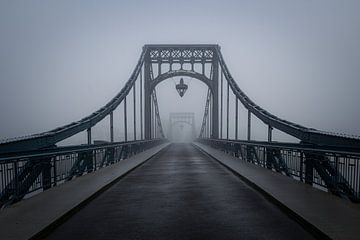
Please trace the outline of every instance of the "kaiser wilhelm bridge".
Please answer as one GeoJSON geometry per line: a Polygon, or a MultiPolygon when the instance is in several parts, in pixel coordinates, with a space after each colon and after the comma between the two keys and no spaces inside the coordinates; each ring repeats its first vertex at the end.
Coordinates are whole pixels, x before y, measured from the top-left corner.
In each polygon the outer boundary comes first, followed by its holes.
{"type": "Polygon", "coordinates": [[[227,67],[219,45],[145,45],[134,69],[121,91],[99,110],[75,122],[41,133],[0,141],[0,239],[37,239],[41,238],[58,239],[292,239],[359,239],[360,202],[360,138],[339,133],[326,132],[279,118],[255,103],[241,89],[227,67]],[[156,91],[157,84],[175,77],[182,77],[175,88],[181,97],[185,97],[188,86],[182,78],[192,78],[203,82],[207,88],[204,113],[200,131],[196,133],[194,113],[170,113],[169,132],[164,133],[156,91]],[[191,126],[193,143],[171,143],[168,139],[174,138],[174,128],[178,124],[191,126]],[[101,142],[94,141],[92,133],[94,126],[103,121],[108,122],[109,140],[101,142]],[[253,137],[252,118],[257,118],[266,126],[267,141],[256,141],[253,137]],[[121,109],[123,141],[119,142],[114,141],[114,111],[121,109]],[[87,138],[85,144],[59,147],[59,142],[85,131],[87,138]],[[247,129],[246,140],[239,137],[239,122],[240,108],[246,109],[247,129]],[[298,139],[297,143],[273,141],[273,129],[298,139]]]}

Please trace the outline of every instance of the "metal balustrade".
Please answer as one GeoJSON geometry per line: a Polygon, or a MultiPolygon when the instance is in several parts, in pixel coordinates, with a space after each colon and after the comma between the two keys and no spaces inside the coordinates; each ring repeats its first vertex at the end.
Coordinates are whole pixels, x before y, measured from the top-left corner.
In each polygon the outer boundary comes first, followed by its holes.
{"type": "Polygon", "coordinates": [[[277,172],[318,188],[349,199],[354,202],[360,202],[360,153],[358,149],[344,148],[333,149],[328,147],[304,144],[294,144],[273,142],[241,141],[204,138],[198,140],[198,141],[225,152],[233,156],[261,167],[277,172]]]}
{"type": "Polygon", "coordinates": [[[16,156],[0,157],[0,206],[7,205],[18,201],[25,197],[29,196],[88,173],[96,171],[102,168],[126,159],[133,155],[160,144],[164,142],[164,139],[155,139],[151,140],[144,140],[95,145],[86,145],[71,147],[63,147],[50,150],[38,151],[31,153],[16,156]]]}

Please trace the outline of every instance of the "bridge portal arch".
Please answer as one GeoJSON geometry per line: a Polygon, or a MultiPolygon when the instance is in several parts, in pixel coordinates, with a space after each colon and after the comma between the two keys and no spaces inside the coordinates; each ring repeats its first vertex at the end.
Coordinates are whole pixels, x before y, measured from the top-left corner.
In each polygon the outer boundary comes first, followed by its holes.
{"type": "Polygon", "coordinates": [[[219,58],[216,49],[217,45],[201,45],[197,46],[179,45],[175,46],[157,45],[148,45],[147,48],[144,59],[144,131],[146,139],[151,139],[152,128],[153,124],[152,115],[152,95],[157,85],[161,82],[170,78],[180,76],[191,77],[200,81],[206,84],[210,90],[212,99],[212,122],[211,137],[218,138],[219,134],[219,106],[218,102],[219,84],[219,58]],[[162,73],[162,66],[165,64],[169,66],[169,71],[162,73]],[[184,64],[191,64],[191,70],[185,70],[183,67],[184,64]],[[210,66],[210,76],[206,76],[206,66],[210,66]],[[180,69],[174,70],[173,67],[174,63],[180,65],[180,69]],[[195,65],[201,65],[201,72],[196,71],[195,65]],[[154,68],[157,68],[157,76],[154,77],[154,68]]]}

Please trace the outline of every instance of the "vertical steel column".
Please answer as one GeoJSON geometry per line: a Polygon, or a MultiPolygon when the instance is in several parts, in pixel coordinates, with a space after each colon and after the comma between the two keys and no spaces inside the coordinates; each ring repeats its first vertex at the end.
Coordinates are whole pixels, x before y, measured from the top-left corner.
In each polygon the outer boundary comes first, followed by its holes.
{"type": "Polygon", "coordinates": [[[209,108],[208,121],[208,137],[211,138],[211,121],[210,123],[211,119],[211,114],[210,116],[211,113],[209,108]]]}
{"type": "MultiPolygon", "coordinates": [[[[268,148],[264,148],[264,152],[265,154],[265,149],[266,149],[266,164],[264,160],[264,166],[265,168],[265,164],[267,168],[270,169],[272,168],[272,162],[276,161],[275,160],[273,154],[273,150],[269,148],[268,148]]],[[[270,143],[272,140],[272,128],[269,124],[268,126],[268,142],[270,143]]],[[[265,155],[264,154],[264,159],[265,159],[265,155]]]]}
{"type": "Polygon", "coordinates": [[[155,138],[155,123],[154,104],[152,96],[151,99],[151,123],[152,123],[151,128],[152,132],[151,130],[151,138],[155,138]]]}
{"type": "Polygon", "coordinates": [[[88,145],[90,145],[92,141],[91,134],[91,127],[87,129],[87,139],[88,145]]]}
{"type": "Polygon", "coordinates": [[[151,77],[150,73],[151,63],[149,52],[148,51],[145,55],[144,64],[144,116],[144,123],[145,139],[151,139],[152,127],[151,105],[151,77]]]}
{"type": "Polygon", "coordinates": [[[226,119],[227,123],[226,134],[228,140],[229,138],[229,90],[230,86],[228,80],[227,82],[227,115],[226,119]]]}
{"type": "Polygon", "coordinates": [[[208,127],[207,123],[208,121],[208,117],[207,115],[205,119],[205,123],[204,134],[205,138],[207,138],[207,133],[208,127]]]}
{"type": "Polygon", "coordinates": [[[212,99],[212,94],[210,94],[209,109],[208,115],[209,117],[209,138],[211,138],[213,134],[212,127],[212,101],[213,97],[212,99]]]}
{"type": "Polygon", "coordinates": [[[111,112],[110,115],[110,141],[113,142],[114,142],[114,135],[113,120],[113,112],[111,112]]]}
{"type": "Polygon", "coordinates": [[[238,99],[235,95],[235,140],[238,140],[238,99]]]}
{"type": "Polygon", "coordinates": [[[223,72],[221,69],[221,88],[220,92],[221,90],[220,96],[221,94],[220,113],[220,137],[222,140],[223,136],[223,72]]]}
{"type": "Polygon", "coordinates": [[[196,132],[195,125],[195,119],[193,114],[191,119],[193,120],[191,120],[192,124],[192,135],[193,141],[196,137],[196,133],[195,135],[196,132]]]}
{"type": "Polygon", "coordinates": [[[142,103],[143,105],[142,95],[143,91],[142,90],[143,86],[142,81],[142,67],[140,70],[140,130],[141,134],[140,135],[142,141],[143,139],[143,108],[142,103]]]}
{"type": "Polygon", "coordinates": [[[168,128],[168,132],[167,136],[170,141],[172,141],[172,130],[173,132],[172,125],[172,116],[170,112],[169,117],[168,128]]]}
{"type": "Polygon", "coordinates": [[[247,136],[247,140],[250,141],[251,139],[251,113],[249,109],[248,111],[248,127],[247,136]]]}
{"type": "Polygon", "coordinates": [[[125,142],[127,141],[127,129],[128,131],[127,126],[127,102],[126,100],[127,96],[125,96],[124,101],[124,128],[125,142]]]}
{"type": "Polygon", "coordinates": [[[304,156],[303,152],[300,152],[300,168],[299,172],[300,170],[299,176],[300,174],[300,181],[303,182],[303,167],[304,163],[303,154],[304,156]]]}
{"type": "Polygon", "coordinates": [[[268,142],[272,142],[272,130],[273,130],[272,126],[268,125],[268,142]]]}
{"type": "Polygon", "coordinates": [[[157,122],[155,108],[155,103],[153,100],[153,108],[152,112],[153,116],[153,124],[154,122],[153,130],[154,128],[153,134],[153,138],[157,138],[157,122]]]}
{"type": "Polygon", "coordinates": [[[136,140],[136,81],[134,82],[133,91],[133,126],[134,136],[134,140],[136,140]]]}
{"type": "Polygon", "coordinates": [[[213,71],[212,78],[212,124],[211,137],[216,139],[219,138],[219,98],[218,94],[219,82],[218,77],[219,79],[219,62],[218,57],[215,53],[213,57],[212,70],[213,71]]]}

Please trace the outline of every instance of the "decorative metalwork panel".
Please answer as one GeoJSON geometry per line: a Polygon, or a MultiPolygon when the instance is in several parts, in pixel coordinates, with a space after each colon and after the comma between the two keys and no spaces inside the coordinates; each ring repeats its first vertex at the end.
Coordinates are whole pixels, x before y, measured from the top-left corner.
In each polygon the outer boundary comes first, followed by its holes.
{"type": "Polygon", "coordinates": [[[158,45],[146,45],[147,48],[148,46],[150,58],[152,63],[192,63],[190,64],[197,63],[212,63],[216,54],[216,48],[218,48],[218,45],[158,45]]]}

